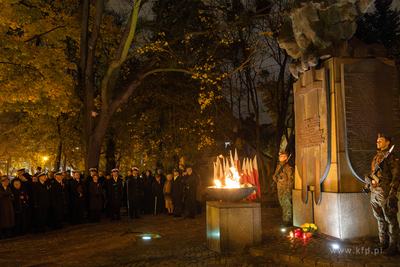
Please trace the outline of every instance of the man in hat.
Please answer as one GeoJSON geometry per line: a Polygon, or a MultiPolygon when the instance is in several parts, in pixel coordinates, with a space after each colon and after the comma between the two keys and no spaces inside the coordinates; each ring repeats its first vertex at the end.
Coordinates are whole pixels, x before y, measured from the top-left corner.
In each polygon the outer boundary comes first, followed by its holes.
{"type": "Polygon", "coordinates": [[[28,187],[28,186],[31,187],[32,180],[31,176],[27,173],[26,173],[24,168],[17,170],[17,174],[18,178],[20,178],[21,181],[23,186],[28,187]]]}
{"type": "Polygon", "coordinates": [[[51,194],[53,210],[53,224],[55,230],[62,229],[63,227],[62,223],[64,216],[68,214],[68,206],[69,202],[68,189],[63,179],[64,177],[62,172],[57,172],[55,175],[55,179],[51,185],[51,194]]]}
{"type": "Polygon", "coordinates": [[[110,212],[111,220],[115,220],[115,217],[117,220],[121,220],[120,210],[122,198],[124,194],[123,189],[123,181],[119,176],[119,170],[115,168],[115,169],[112,170],[112,178],[108,180],[108,195],[110,208],[110,212]]]}
{"type": "Polygon", "coordinates": [[[86,185],[82,180],[78,170],[74,170],[73,173],[73,177],[74,179],[69,183],[70,203],[71,201],[70,210],[70,223],[73,224],[81,224],[82,222],[83,210],[85,202],[85,197],[87,189],[86,185]]]}
{"type": "Polygon", "coordinates": [[[129,171],[128,174],[129,174],[125,181],[126,185],[127,185],[127,189],[129,205],[129,216],[132,218],[141,218],[139,217],[140,209],[140,202],[143,195],[143,184],[142,179],[138,174],[139,170],[137,167],[133,167],[132,171],[129,171]]]}
{"type": "Polygon", "coordinates": [[[51,198],[50,190],[50,186],[46,184],[47,176],[45,172],[41,172],[41,173],[37,175],[39,181],[33,185],[33,199],[35,211],[36,227],[36,233],[45,232],[45,226],[47,221],[51,198]]]}
{"type": "Polygon", "coordinates": [[[193,219],[195,218],[196,210],[196,200],[197,188],[199,184],[200,177],[196,174],[198,173],[193,172],[192,168],[189,167],[184,174],[184,181],[186,188],[187,197],[186,202],[186,208],[188,212],[188,214],[185,219],[193,219]]]}
{"type": "Polygon", "coordinates": [[[384,134],[379,134],[377,140],[377,154],[372,160],[370,177],[374,175],[377,177],[377,181],[373,179],[372,181],[371,196],[371,202],[370,200],[374,215],[378,221],[379,236],[380,242],[377,246],[377,248],[382,249],[384,255],[394,255],[398,253],[398,247],[397,247],[399,232],[399,226],[397,218],[398,206],[397,192],[400,182],[400,174],[399,159],[394,153],[388,153],[391,143],[391,137],[384,134]],[[375,168],[379,165],[378,171],[375,174],[375,168]],[[385,153],[387,157],[385,159],[385,153]]]}
{"type": "Polygon", "coordinates": [[[163,190],[164,185],[161,181],[161,177],[160,174],[157,173],[155,176],[155,181],[153,181],[152,186],[152,193],[155,198],[155,203],[154,201],[155,206],[154,209],[155,207],[154,215],[156,215],[164,212],[165,207],[165,203],[164,199],[163,190]]]}
{"type": "Polygon", "coordinates": [[[175,218],[176,217],[181,217],[182,211],[183,190],[184,185],[183,183],[183,179],[178,169],[174,169],[171,189],[172,203],[174,207],[173,213],[175,218]]]}
{"type": "Polygon", "coordinates": [[[36,173],[32,176],[38,177],[38,175],[42,172],[42,168],[41,167],[37,167],[36,169],[36,173]]]}
{"type": "Polygon", "coordinates": [[[287,164],[288,160],[288,153],[285,151],[280,151],[279,154],[279,162],[277,166],[274,174],[273,179],[277,186],[278,198],[283,211],[283,226],[288,226],[292,225],[292,191],[294,182],[293,171],[291,167],[287,164]]]}

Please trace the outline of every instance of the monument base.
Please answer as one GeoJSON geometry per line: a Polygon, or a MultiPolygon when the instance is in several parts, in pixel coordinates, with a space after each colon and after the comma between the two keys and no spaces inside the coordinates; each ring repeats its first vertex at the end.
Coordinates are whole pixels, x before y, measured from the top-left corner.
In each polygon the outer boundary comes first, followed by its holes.
{"type": "MultiPolygon", "coordinates": [[[[378,224],[376,219],[373,215],[372,209],[370,203],[370,199],[371,195],[366,195],[363,193],[337,193],[323,192],[322,197],[324,200],[321,205],[314,204],[314,222],[318,228],[318,232],[342,239],[360,238],[367,237],[378,237],[378,224]]],[[[312,219],[311,199],[305,205],[301,199],[301,190],[293,190],[293,222],[295,226],[300,226],[305,223],[310,223],[312,219]]],[[[398,198],[400,197],[400,193],[398,193],[398,198]]]]}
{"type": "Polygon", "coordinates": [[[219,253],[239,251],[244,249],[246,245],[261,244],[262,240],[261,215],[261,207],[260,203],[249,202],[243,201],[239,202],[207,201],[206,206],[207,242],[208,248],[219,253]]]}

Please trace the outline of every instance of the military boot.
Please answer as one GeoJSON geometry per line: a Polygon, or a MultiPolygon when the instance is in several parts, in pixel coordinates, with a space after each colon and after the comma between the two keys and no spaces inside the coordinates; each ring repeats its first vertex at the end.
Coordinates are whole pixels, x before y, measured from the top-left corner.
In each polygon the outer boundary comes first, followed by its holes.
{"type": "Polygon", "coordinates": [[[384,250],[382,254],[388,256],[393,256],[398,254],[399,252],[397,245],[397,242],[390,242],[388,248],[384,250]]]}

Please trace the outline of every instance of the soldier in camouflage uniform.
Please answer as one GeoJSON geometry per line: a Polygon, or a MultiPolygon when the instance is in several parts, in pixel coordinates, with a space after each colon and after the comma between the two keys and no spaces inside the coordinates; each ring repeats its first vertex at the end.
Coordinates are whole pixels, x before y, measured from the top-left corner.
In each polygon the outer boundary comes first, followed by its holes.
{"type": "Polygon", "coordinates": [[[283,211],[283,216],[284,226],[288,226],[292,225],[292,190],[294,181],[293,172],[292,168],[287,164],[288,154],[286,151],[281,151],[279,154],[279,162],[275,172],[273,176],[274,181],[277,185],[277,189],[279,201],[283,211]]]}
{"type": "MultiPolygon", "coordinates": [[[[399,186],[400,175],[399,158],[392,153],[380,164],[380,169],[376,174],[379,180],[378,183],[374,181],[372,182],[371,195],[371,202],[370,200],[374,215],[378,221],[379,235],[380,242],[377,247],[384,250],[382,254],[389,255],[394,255],[398,253],[397,242],[398,244],[399,226],[397,218],[398,208],[397,190],[399,186]]],[[[379,134],[377,141],[377,147],[378,151],[372,162],[371,167],[372,171],[376,168],[377,164],[382,160],[385,154],[390,148],[391,139],[388,135],[379,134]]]]}

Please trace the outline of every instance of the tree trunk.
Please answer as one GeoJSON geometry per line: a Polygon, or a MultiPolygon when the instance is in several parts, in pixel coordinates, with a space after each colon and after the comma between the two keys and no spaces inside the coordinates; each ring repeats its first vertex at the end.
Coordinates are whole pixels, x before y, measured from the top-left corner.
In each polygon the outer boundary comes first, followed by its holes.
{"type": "Polygon", "coordinates": [[[106,142],[106,150],[105,154],[106,162],[106,167],[105,171],[107,174],[111,174],[111,170],[116,167],[115,151],[116,147],[114,137],[113,139],[114,133],[114,129],[112,128],[109,129],[108,134],[106,142]]]}
{"type": "Polygon", "coordinates": [[[57,153],[55,162],[54,167],[54,171],[57,172],[59,171],[61,159],[62,149],[62,139],[61,132],[60,117],[58,117],[57,120],[57,131],[59,139],[58,142],[57,149],[57,153]]]}

